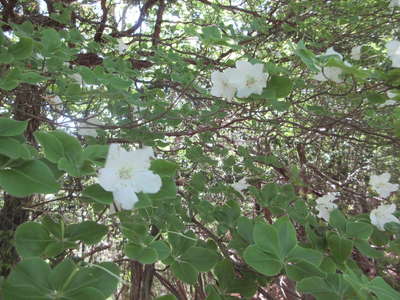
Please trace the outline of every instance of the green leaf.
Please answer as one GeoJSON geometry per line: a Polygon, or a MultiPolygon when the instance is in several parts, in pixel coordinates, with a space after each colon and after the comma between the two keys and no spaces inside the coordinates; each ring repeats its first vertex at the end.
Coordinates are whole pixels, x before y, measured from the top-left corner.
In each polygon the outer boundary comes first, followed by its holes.
{"type": "Polygon", "coordinates": [[[161,176],[162,184],[160,191],[154,194],[148,194],[148,197],[153,200],[161,202],[161,201],[165,201],[173,199],[175,199],[177,194],[176,185],[174,180],[170,177],[165,176],[161,176]]]}
{"type": "Polygon", "coordinates": [[[134,207],[135,209],[140,208],[147,208],[152,206],[152,200],[149,196],[149,194],[143,193],[141,192],[136,194],[138,198],[138,200],[134,205],[134,207]]]}
{"type": "Polygon", "coordinates": [[[325,273],[323,272],[317,267],[310,263],[303,260],[295,260],[297,261],[292,261],[289,263],[285,265],[285,268],[287,276],[291,279],[297,281],[299,281],[305,278],[310,277],[316,276],[319,277],[325,277],[325,273]]]}
{"type": "Polygon", "coordinates": [[[9,53],[6,49],[0,49],[0,63],[3,64],[8,64],[12,63],[14,59],[13,55],[9,53]]]}
{"type": "Polygon", "coordinates": [[[336,263],[334,261],[331,257],[327,256],[325,257],[324,257],[319,267],[320,267],[321,270],[327,273],[335,273],[337,269],[336,263]]]}
{"type": "Polygon", "coordinates": [[[262,249],[255,245],[250,245],[245,251],[243,256],[247,264],[248,264],[257,271],[262,274],[269,276],[275,276],[281,271],[282,267],[281,263],[277,257],[269,253],[264,252],[262,249]]]}
{"type": "Polygon", "coordinates": [[[374,230],[371,236],[371,240],[374,245],[381,246],[386,245],[389,241],[389,234],[385,232],[383,232],[379,230],[375,227],[373,227],[373,231],[374,230]]]}
{"type": "Polygon", "coordinates": [[[106,225],[99,224],[93,221],[85,221],[78,224],[73,224],[68,226],[65,234],[69,239],[74,241],[78,240],[82,241],[87,244],[92,245],[90,244],[95,244],[101,241],[104,236],[108,233],[108,229],[106,225]]]}
{"type": "Polygon", "coordinates": [[[63,229],[65,225],[62,223],[64,222],[62,218],[60,216],[59,221],[59,222],[54,221],[53,218],[47,215],[46,215],[42,218],[41,222],[43,226],[48,232],[52,234],[58,239],[63,239],[63,229]]]}
{"type": "Polygon", "coordinates": [[[280,249],[280,257],[286,257],[289,252],[294,248],[296,247],[297,243],[296,231],[289,218],[287,217],[282,217],[273,225],[276,229],[278,234],[280,249]]]}
{"type": "Polygon", "coordinates": [[[72,249],[77,247],[77,244],[73,242],[65,241],[53,241],[49,243],[45,249],[43,255],[47,257],[55,257],[62,253],[64,250],[68,249],[72,249]]]}
{"type": "Polygon", "coordinates": [[[190,182],[190,186],[194,188],[196,190],[200,192],[205,190],[206,182],[207,184],[207,179],[203,172],[200,172],[193,175],[191,180],[190,182]]]}
{"type": "Polygon", "coordinates": [[[297,289],[302,293],[311,294],[316,297],[317,300],[335,300],[348,299],[343,296],[351,289],[349,285],[344,281],[340,275],[336,274],[331,274],[333,275],[328,275],[328,281],[320,277],[312,277],[306,278],[300,281],[297,285],[297,289]]]}
{"type": "Polygon", "coordinates": [[[202,27],[202,34],[201,36],[203,40],[208,41],[217,41],[221,40],[221,33],[217,26],[206,26],[204,27],[202,27]]]}
{"type": "Polygon", "coordinates": [[[300,41],[297,45],[296,49],[294,51],[295,54],[306,64],[309,69],[315,72],[318,72],[319,70],[316,65],[318,64],[317,58],[316,57],[314,53],[313,53],[305,47],[304,41],[300,41]]]}
{"type": "Polygon", "coordinates": [[[65,171],[70,175],[76,177],[82,176],[81,175],[80,168],[80,164],[78,164],[72,161],[67,158],[64,157],[60,159],[57,164],[58,169],[65,171]]]}
{"type": "Polygon", "coordinates": [[[283,98],[287,97],[290,93],[293,85],[291,80],[289,78],[280,76],[273,75],[268,82],[267,89],[271,90],[271,91],[275,96],[277,98],[283,98]]]}
{"type": "Polygon", "coordinates": [[[254,225],[253,221],[246,217],[242,216],[237,219],[237,230],[240,236],[244,239],[249,243],[253,243],[253,231],[254,225]]]}
{"type": "Polygon", "coordinates": [[[26,129],[28,122],[26,121],[18,121],[6,118],[4,118],[0,117],[0,136],[15,136],[22,135],[26,129]]]}
{"type": "Polygon", "coordinates": [[[218,262],[219,258],[219,256],[216,252],[209,249],[198,247],[191,247],[182,255],[180,259],[189,263],[195,267],[198,271],[202,272],[206,272],[212,269],[214,265],[218,262]]]}
{"type": "Polygon", "coordinates": [[[346,234],[353,238],[364,239],[364,240],[368,239],[371,235],[373,231],[373,227],[369,224],[361,222],[348,222],[346,225],[346,234]]]}
{"type": "Polygon", "coordinates": [[[48,78],[43,76],[36,72],[32,72],[32,71],[30,72],[26,72],[21,74],[20,79],[21,82],[30,83],[30,84],[34,84],[50,79],[48,78]]]}
{"type": "Polygon", "coordinates": [[[109,205],[113,203],[113,193],[111,192],[106,191],[98,184],[93,184],[93,185],[86,187],[84,191],[82,192],[82,196],[87,197],[93,200],[98,203],[102,204],[109,205]]]}
{"type": "Polygon", "coordinates": [[[354,244],[361,253],[369,257],[376,258],[381,258],[384,256],[384,252],[383,251],[379,251],[371,247],[367,240],[360,240],[356,239],[355,241],[354,239],[354,244]]]}
{"type": "Polygon", "coordinates": [[[336,262],[341,263],[345,261],[350,255],[352,251],[353,246],[353,242],[350,240],[344,238],[340,238],[336,233],[331,233],[328,237],[328,243],[329,247],[331,250],[332,255],[336,262]]]}
{"type": "Polygon", "coordinates": [[[90,69],[88,67],[84,66],[80,66],[78,70],[79,72],[79,74],[81,74],[84,81],[89,84],[97,84],[98,82],[96,74],[90,69]]]}
{"type": "Polygon", "coordinates": [[[60,263],[52,270],[51,275],[49,278],[50,283],[52,287],[56,290],[62,290],[63,287],[73,273],[78,270],[78,267],[69,259],[65,259],[60,263]]]}
{"type": "Polygon", "coordinates": [[[347,221],[345,217],[342,212],[338,209],[335,209],[330,213],[329,222],[330,225],[338,229],[340,231],[338,232],[345,233],[346,231],[346,227],[347,221]]]}
{"type": "Polygon", "coordinates": [[[22,60],[31,57],[33,49],[33,41],[31,38],[25,37],[20,37],[20,39],[18,43],[14,45],[13,45],[9,48],[9,52],[13,55],[15,59],[20,60],[22,60]]]}
{"type": "Polygon", "coordinates": [[[196,244],[196,238],[194,238],[192,233],[190,232],[180,234],[173,232],[169,232],[168,234],[168,238],[169,242],[173,249],[173,254],[176,255],[180,255],[187,251],[190,248],[196,244]]]}
{"type": "Polygon", "coordinates": [[[393,289],[390,285],[385,282],[383,278],[379,277],[375,277],[370,283],[370,289],[377,295],[379,300],[396,300],[400,299],[400,293],[393,289]]]}
{"type": "Polygon", "coordinates": [[[303,260],[308,262],[318,267],[321,263],[323,258],[323,254],[320,252],[316,250],[302,247],[297,245],[289,254],[288,257],[289,260],[303,260]]]}
{"type": "Polygon", "coordinates": [[[175,163],[170,161],[158,159],[159,160],[152,160],[150,169],[161,176],[167,176],[174,177],[177,169],[178,169],[178,165],[175,163]]]}
{"type": "Polygon", "coordinates": [[[12,159],[16,159],[20,158],[22,159],[26,159],[26,160],[31,158],[31,154],[27,147],[19,142],[15,138],[7,137],[0,137],[0,154],[4,155],[12,159]]]}
{"type": "Polygon", "coordinates": [[[89,145],[84,149],[83,154],[83,159],[92,161],[96,163],[100,163],[104,162],[107,156],[108,150],[109,147],[105,145],[89,145]]]}
{"type": "Polygon", "coordinates": [[[41,300],[46,299],[47,292],[52,289],[48,280],[51,270],[47,263],[45,263],[41,258],[31,258],[20,261],[8,277],[3,287],[4,299],[7,300],[26,300],[28,295],[30,300],[41,300]]]}
{"type": "Polygon", "coordinates": [[[33,300],[68,299],[87,300],[105,300],[114,292],[118,283],[119,269],[114,263],[103,263],[89,267],[85,267],[79,268],[67,259],[51,270],[48,264],[39,258],[30,258],[18,263],[7,279],[4,286],[4,300],[24,300],[28,299],[33,300]]]}
{"type": "Polygon", "coordinates": [[[125,247],[124,252],[128,257],[137,261],[138,261],[143,264],[151,264],[155,263],[159,259],[157,251],[153,248],[148,246],[144,246],[133,243],[128,243],[125,247]]]}
{"type": "Polygon", "coordinates": [[[217,290],[214,286],[210,285],[209,284],[206,288],[206,290],[207,298],[204,300],[223,300],[219,294],[217,290]]]}
{"type": "Polygon", "coordinates": [[[102,293],[98,290],[94,288],[90,287],[86,287],[70,293],[69,292],[68,297],[69,299],[80,300],[106,300],[106,299],[102,293]]]}
{"type": "Polygon", "coordinates": [[[60,159],[64,157],[64,149],[62,144],[58,139],[57,137],[51,134],[43,132],[35,132],[34,135],[36,139],[41,145],[44,149],[45,155],[48,160],[54,163],[57,163],[60,159]]]}
{"type": "Polygon", "coordinates": [[[265,252],[272,254],[278,258],[283,258],[280,256],[281,252],[280,249],[278,233],[276,229],[271,225],[264,223],[256,223],[253,230],[253,239],[256,245],[265,252]]]}
{"type": "Polygon", "coordinates": [[[371,103],[374,104],[380,104],[385,102],[386,99],[387,101],[387,97],[386,95],[375,92],[369,92],[366,96],[367,100],[371,103]]]}
{"type": "Polygon", "coordinates": [[[4,170],[0,170],[0,184],[4,189],[6,191],[12,195],[19,197],[24,197],[36,193],[55,193],[58,191],[59,187],[52,173],[46,164],[40,161],[37,160],[33,161],[29,161],[15,168],[4,170]]]}
{"type": "Polygon", "coordinates": [[[7,90],[5,91],[10,91],[14,89],[19,85],[19,81],[14,79],[10,79],[6,77],[4,78],[0,78],[0,89],[7,90]]]}
{"type": "Polygon", "coordinates": [[[42,31],[42,43],[47,51],[52,52],[53,52],[59,48],[61,44],[61,40],[59,35],[57,31],[55,29],[51,28],[47,28],[43,30],[42,31]]]}
{"type": "Polygon", "coordinates": [[[70,297],[71,299],[75,299],[73,296],[76,290],[84,289],[88,287],[94,288],[100,292],[106,300],[116,289],[118,284],[118,280],[120,271],[117,265],[113,264],[115,263],[108,262],[98,264],[90,266],[92,267],[81,268],[64,288],[66,298],[70,297]]]}
{"type": "Polygon", "coordinates": [[[190,264],[186,262],[175,262],[170,266],[173,274],[174,275],[179,279],[186,283],[190,284],[194,284],[197,282],[198,276],[198,271],[190,264]]]}
{"type": "Polygon", "coordinates": [[[123,90],[128,88],[131,86],[132,82],[127,80],[125,80],[115,76],[109,76],[105,82],[105,84],[109,85],[113,88],[120,90],[121,89],[123,90]]]}
{"type": "Polygon", "coordinates": [[[171,249],[167,243],[159,240],[160,241],[154,241],[148,245],[152,248],[155,249],[158,255],[158,259],[161,260],[163,260],[167,258],[171,253],[171,249]]]}
{"type": "Polygon", "coordinates": [[[41,224],[33,222],[28,222],[18,226],[15,234],[16,246],[17,252],[21,257],[26,258],[43,255],[42,254],[51,240],[49,234],[45,228],[41,224]]]}
{"type": "Polygon", "coordinates": [[[214,268],[214,273],[217,277],[218,283],[219,288],[223,290],[226,293],[240,293],[243,297],[250,298],[254,295],[257,289],[257,284],[253,274],[249,275],[249,273],[243,272],[241,278],[237,278],[235,271],[231,262],[227,260],[221,260],[214,268]]]}
{"type": "Polygon", "coordinates": [[[82,149],[80,143],[77,138],[74,137],[62,131],[57,130],[55,131],[49,132],[49,134],[54,136],[55,137],[60,141],[63,146],[64,150],[64,154],[66,158],[70,160],[71,162],[80,164],[82,161],[82,149]]]}

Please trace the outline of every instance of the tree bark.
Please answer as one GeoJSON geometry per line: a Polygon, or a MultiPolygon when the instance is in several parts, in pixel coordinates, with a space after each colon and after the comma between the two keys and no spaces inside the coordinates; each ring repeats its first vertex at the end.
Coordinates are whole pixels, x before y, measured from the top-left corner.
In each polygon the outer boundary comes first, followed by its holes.
{"type": "MultiPolygon", "coordinates": [[[[21,224],[29,220],[29,212],[23,208],[32,202],[34,195],[26,197],[19,198],[3,192],[3,205],[0,211],[0,275],[7,277],[12,268],[19,260],[18,255],[12,242],[16,228],[21,224]]],[[[15,100],[13,104],[13,119],[21,121],[28,120],[28,125],[25,134],[27,142],[36,147],[36,145],[33,134],[39,127],[41,110],[39,90],[36,85],[22,84],[14,91],[15,95],[15,100]]]]}

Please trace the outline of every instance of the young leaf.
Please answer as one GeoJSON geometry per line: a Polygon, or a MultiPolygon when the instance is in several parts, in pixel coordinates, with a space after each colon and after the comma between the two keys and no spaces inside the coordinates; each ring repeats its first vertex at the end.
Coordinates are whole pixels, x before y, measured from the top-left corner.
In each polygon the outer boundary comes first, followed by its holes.
{"type": "Polygon", "coordinates": [[[0,136],[15,136],[23,134],[23,133],[26,129],[27,125],[27,121],[18,121],[6,118],[0,117],[0,136]]]}
{"type": "Polygon", "coordinates": [[[47,165],[40,161],[36,160],[34,161],[29,161],[15,168],[4,170],[0,170],[0,184],[4,189],[6,191],[12,195],[19,197],[24,197],[36,193],[53,193],[58,192],[59,186],[47,165]]]}

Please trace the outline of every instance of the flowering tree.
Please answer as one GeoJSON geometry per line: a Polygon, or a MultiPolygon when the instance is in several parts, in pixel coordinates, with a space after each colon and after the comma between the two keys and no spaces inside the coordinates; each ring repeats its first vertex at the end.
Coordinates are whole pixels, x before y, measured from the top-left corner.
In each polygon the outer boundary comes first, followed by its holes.
{"type": "Polygon", "coordinates": [[[26,1],[1,0],[0,56],[0,300],[39,299],[223,300],[234,299],[400,299],[400,215],[398,211],[400,120],[400,45],[397,25],[400,20],[400,2],[387,0],[309,1],[148,0],[144,1],[92,0],[26,1]]]}

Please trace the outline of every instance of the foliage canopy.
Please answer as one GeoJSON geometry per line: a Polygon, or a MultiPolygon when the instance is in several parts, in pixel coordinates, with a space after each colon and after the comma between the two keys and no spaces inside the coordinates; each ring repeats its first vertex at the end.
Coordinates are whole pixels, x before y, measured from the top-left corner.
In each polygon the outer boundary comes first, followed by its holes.
{"type": "Polygon", "coordinates": [[[398,205],[400,122],[400,70],[397,66],[400,12],[396,1],[376,0],[323,1],[319,0],[231,0],[97,0],[22,1],[1,0],[0,55],[0,299],[11,300],[36,299],[100,299],[165,300],[292,299],[311,296],[317,299],[400,299],[400,231],[398,205]],[[135,178],[142,185],[132,192],[138,199],[133,209],[123,210],[117,198],[118,189],[104,187],[108,177],[98,182],[98,172],[103,168],[121,179],[135,178]],[[121,162],[111,171],[104,166],[110,158],[110,144],[121,144],[127,152],[151,146],[156,157],[121,162]],[[236,76],[234,87],[225,98],[213,96],[212,87],[218,79],[219,89],[230,82],[229,76],[236,76]],[[245,64],[249,74],[227,72],[228,67],[240,69],[245,64]],[[248,91],[241,90],[240,78],[247,78],[248,91]],[[250,71],[252,67],[259,69],[254,80],[250,71]],[[151,180],[159,181],[150,189],[151,180]]]}

